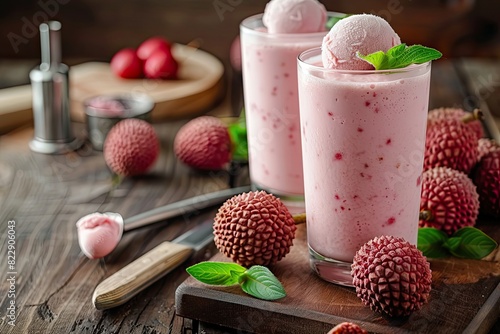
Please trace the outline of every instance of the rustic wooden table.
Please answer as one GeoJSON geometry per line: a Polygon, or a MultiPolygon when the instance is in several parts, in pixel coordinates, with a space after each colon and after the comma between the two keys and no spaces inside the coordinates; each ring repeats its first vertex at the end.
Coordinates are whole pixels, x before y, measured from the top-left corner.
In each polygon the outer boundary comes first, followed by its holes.
{"type": "MultiPolygon", "coordinates": [[[[185,120],[154,124],[162,144],[161,156],[151,173],[146,176],[127,179],[115,190],[109,192],[111,175],[104,162],[101,152],[94,151],[88,146],[74,153],[57,156],[37,154],[27,148],[33,129],[24,128],[0,137],[0,266],[1,270],[0,289],[0,333],[229,333],[229,330],[201,324],[176,316],[174,296],[177,287],[188,277],[185,268],[196,261],[209,258],[216,252],[213,247],[182,265],[122,306],[106,311],[96,311],[91,302],[91,296],[98,283],[142,254],[165,240],[171,240],[205,219],[213,217],[216,208],[186,214],[158,225],[126,233],[116,250],[103,260],[90,260],[83,255],[77,243],[75,223],[82,216],[95,211],[114,211],[128,217],[178,200],[228,187],[235,175],[239,185],[248,181],[246,167],[235,170],[205,173],[196,172],[181,164],[172,153],[172,145],[175,134],[185,120]],[[8,226],[15,226],[15,263],[7,263],[8,226]],[[15,304],[15,319],[11,326],[8,308],[15,304]]],[[[430,107],[454,106],[469,109],[479,106],[500,119],[499,89],[500,85],[500,62],[481,60],[440,60],[433,65],[430,107]]],[[[77,134],[84,134],[83,126],[76,123],[77,134]]],[[[500,329],[498,322],[490,331],[498,333],[500,329]]],[[[490,135],[498,136],[491,126],[490,135]]]]}

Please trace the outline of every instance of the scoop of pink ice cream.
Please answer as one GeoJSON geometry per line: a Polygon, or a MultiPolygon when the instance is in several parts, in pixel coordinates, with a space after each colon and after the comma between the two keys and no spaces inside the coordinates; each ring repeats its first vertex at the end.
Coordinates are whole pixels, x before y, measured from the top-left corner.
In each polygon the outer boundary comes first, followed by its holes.
{"type": "Polygon", "coordinates": [[[387,21],[377,16],[369,14],[359,14],[350,16],[341,20],[334,25],[328,34],[324,37],[322,47],[322,61],[325,68],[349,70],[373,70],[374,68],[371,64],[357,57],[355,53],[359,52],[364,55],[370,54],[379,51],[386,51],[396,45],[402,44],[400,38],[394,31],[387,21]]]}
{"type": "Polygon", "coordinates": [[[123,219],[119,214],[113,213],[93,213],[79,219],[76,224],[79,244],[82,251],[85,255],[91,259],[103,258],[114,250],[121,238],[123,231],[123,219]]]}
{"type": "Polygon", "coordinates": [[[272,0],[266,5],[263,17],[263,23],[266,27],[269,33],[307,33],[324,31],[327,18],[327,13],[325,7],[321,3],[316,0],[272,0]]]}

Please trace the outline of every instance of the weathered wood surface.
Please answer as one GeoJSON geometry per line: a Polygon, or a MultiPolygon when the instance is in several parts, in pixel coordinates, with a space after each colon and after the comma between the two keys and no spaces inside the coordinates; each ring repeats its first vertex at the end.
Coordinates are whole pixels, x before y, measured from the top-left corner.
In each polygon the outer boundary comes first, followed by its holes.
{"type": "MultiPolygon", "coordinates": [[[[183,120],[154,125],[162,141],[162,154],[150,175],[125,180],[116,191],[109,193],[110,175],[101,154],[87,147],[75,153],[61,156],[52,156],[32,153],[27,146],[33,132],[29,128],[0,137],[0,301],[0,333],[194,333],[198,327],[175,314],[174,294],[178,286],[188,277],[184,269],[195,261],[210,258],[215,252],[213,248],[181,266],[157,282],[124,305],[110,311],[97,311],[92,306],[91,297],[95,287],[105,278],[163,241],[173,239],[199,222],[214,215],[216,208],[171,220],[166,224],[126,233],[117,249],[102,261],[92,261],[83,256],[77,244],[75,223],[81,216],[96,211],[115,211],[126,217],[184,198],[228,187],[230,172],[204,173],[196,172],[179,163],[172,154],[172,141],[183,120]],[[16,221],[16,327],[9,326],[5,313],[10,301],[7,295],[7,225],[10,220],[16,221]]],[[[457,67],[445,60],[433,64],[431,107],[452,106],[465,106],[466,92],[463,77],[456,72],[457,67]]],[[[227,317],[241,317],[238,309],[229,309],[227,317]]],[[[246,180],[246,169],[240,169],[242,182],[246,180]]],[[[462,314],[449,314],[460,323],[462,314]]],[[[228,330],[215,329],[206,333],[224,333],[228,330]]],[[[82,128],[78,128],[76,133],[81,134],[82,128]]],[[[497,324],[491,333],[500,328],[497,324]]],[[[491,289],[491,285],[485,285],[485,289],[491,289]]],[[[472,74],[466,80],[473,80],[472,74]]],[[[287,291],[291,296],[295,291],[287,291]]],[[[217,310],[207,309],[211,313],[217,310]]]]}

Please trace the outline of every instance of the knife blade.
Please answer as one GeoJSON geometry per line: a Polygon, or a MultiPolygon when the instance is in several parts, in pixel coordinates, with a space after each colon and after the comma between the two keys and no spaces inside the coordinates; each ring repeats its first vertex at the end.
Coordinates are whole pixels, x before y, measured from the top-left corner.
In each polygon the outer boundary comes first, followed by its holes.
{"type": "Polygon", "coordinates": [[[165,241],[107,278],[98,285],[93,293],[92,300],[94,307],[99,310],[103,310],[115,307],[123,304],[156,281],[170,272],[189,258],[195,253],[207,246],[213,241],[213,219],[209,219],[201,224],[171,241],[165,241]]]}

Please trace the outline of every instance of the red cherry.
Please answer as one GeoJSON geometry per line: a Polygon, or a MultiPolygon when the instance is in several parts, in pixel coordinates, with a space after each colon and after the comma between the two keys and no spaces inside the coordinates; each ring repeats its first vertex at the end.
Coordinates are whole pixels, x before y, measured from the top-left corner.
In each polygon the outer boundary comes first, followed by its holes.
{"type": "Polygon", "coordinates": [[[172,55],[170,51],[166,51],[162,49],[156,49],[147,59],[144,64],[144,72],[146,77],[154,79],[173,79],[177,78],[178,64],[172,55]]]}
{"type": "Polygon", "coordinates": [[[143,62],[138,58],[134,49],[130,48],[126,48],[119,51],[112,57],[110,64],[113,73],[118,76],[124,78],[138,78],[142,77],[143,73],[143,62]]]}
{"type": "Polygon", "coordinates": [[[171,46],[170,42],[165,39],[161,37],[151,37],[140,44],[137,50],[137,56],[144,61],[150,57],[156,50],[161,49],[165,51],[171,51],[171,46]]]}

